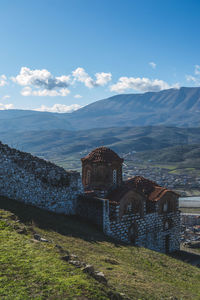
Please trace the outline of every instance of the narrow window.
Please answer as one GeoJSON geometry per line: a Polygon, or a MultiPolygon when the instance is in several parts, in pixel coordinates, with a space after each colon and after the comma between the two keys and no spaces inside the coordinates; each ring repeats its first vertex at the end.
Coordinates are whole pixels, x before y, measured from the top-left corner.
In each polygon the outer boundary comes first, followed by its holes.
{"type": "Polygon", "coordinates": [[[87,170],[86,180],[86,184],[89,185],[90,183],[91,174],[90,170],[87,170]]]}
{"type": "Polygon", "coordinates": [[[117,171],[115,168],[113,171],[113,184],[115,184],[116,186],[117,182],[117,171]]]}
{"type": "Polygon", "coordinates": [[[166,212],[167,212],[168,208],[168,204],[169,203],[165,202],[163,207],[163,211],[166,212]]]}
{"type": "Polygon", "coordinates": [[[132,207],[132,203],[127,203],[129,204],[125,205],[124,210],[124,214],[127,214],[132,212],[133,208],[132,207]]]}
{"type": "Polygon", "coordinates": [[[169,224],[166,220],[164,227],[165,230],[168,230],[169,228],[169,224]]]}

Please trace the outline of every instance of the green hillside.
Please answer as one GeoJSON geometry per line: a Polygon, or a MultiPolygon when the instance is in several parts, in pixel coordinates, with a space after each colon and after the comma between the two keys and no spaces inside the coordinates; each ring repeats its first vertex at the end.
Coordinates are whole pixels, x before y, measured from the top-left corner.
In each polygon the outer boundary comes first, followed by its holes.
{"type": "Polygon", "coordinates": [[[0,198],[0,234],[1,238],[0,249],[0,299],[96,299],[196,299],[200,299],[200,269],[175,258],[146,249],[125,245],[114,241],[106,237],[95,227],[90,224],[73,217],[68,217],[47,212],[6,199],[0,198]],[[94,269],[104,273],[108,283],[102,284],[91,276],[83,272],[82,268],[78,268],[68,262],[61,259],[65,255],[76,255],[76,260],[93,265],[94,269]],[[35,233],[48,240],[48,242],[43,242],[33,239],[35,233]]]}
{"type": "MultiPolygon", "coordinates": [[[[30,152],[35,155],[56,161],[61,161],[68,160],[72,162],[76,160],[80,165],[80,158],[93,149],[103,145],[111,148],[119,154],[125,154],[131,151],[141,152],[142,151],[150,151],[148,157],[148,152],[144,153],[144,158],[147,153],[147,158],[152,159],[158,156],[153,157],[155,152],[165,148],[183,145],[192,145],[196,144],[200,145],[200,128],[184,128],[157,126],[148,126],[146,127],[132,127],[110,128],[96,129],[76,131],[56,130],[50,130],[30,131],[18,133],[14,131],[8,131],[0,133],[0,139],[3,143],[7,143],[12,147],[16,148],[23,151],[30,152]]],[[[198,153],[194,148],[195,160],[199,157],[198,153]]],[[[162,158],[162,151],[156,152],[161,160],[162,158]]],[[[178,147],[174,148],[177,152],[176,157],[179,158],[178,147]]],[[[185,147],[186,152],[191,150],[189,148],[185,147]]],[[[168,159],[172,157],[172,151],[171,151],[168,159]]],[[[163,154],[164,162],[166,158],[163,154]]]]}
{"type": "Polygon", "coordinates": [[[138,159],[145,161],[149,160],[152,162],[161,163],[165,162],[166,163],[177,163],[177,168],[189,167],[192,168],[199,168],[200,170],[200,144],[195,144],[197,145],[183,145],[165,148],[161,150],[147,151],[143,151],[139,153],[135,154],[135,158],[138,159]]]}
{"type": "Polygon", "coordinates": [[[152,151],[152,150],[147,151],[143,151],[134,155],[138,158],[140,158],[146,160],[153,160],[159,162],[163,161],[170,162],[183,162],[187,160],[198,159],[200,158],[200,144],[195,144],[197,145],[183,145],[165,148],[161,150],[156,150],[152,151]]]}

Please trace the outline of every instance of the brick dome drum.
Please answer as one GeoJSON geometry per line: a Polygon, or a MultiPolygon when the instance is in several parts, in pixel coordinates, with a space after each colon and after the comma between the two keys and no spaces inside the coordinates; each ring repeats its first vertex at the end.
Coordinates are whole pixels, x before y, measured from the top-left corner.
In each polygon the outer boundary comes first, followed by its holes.
{"type": "Polygon", "coordinates": [[[119,157],[114,151],[106,147],[102,146],[91,151],[88,155],[81,159],[82,163],[82,182],[85,190],[93,190],[97,191],[105,192],[116,186],[120,185],[122,181],[122,164],[124,159],[119,157]]]}

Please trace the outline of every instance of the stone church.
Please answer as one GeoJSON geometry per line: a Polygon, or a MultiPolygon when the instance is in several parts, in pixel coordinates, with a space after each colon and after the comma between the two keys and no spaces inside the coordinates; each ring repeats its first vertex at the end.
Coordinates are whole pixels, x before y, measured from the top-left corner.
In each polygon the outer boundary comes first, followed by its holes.
{"type": "Polygon", "coordinates": [[[172,191],[160,186],[154,182],[140,176],[136,176],[123,182],[122,173],[123,158],[120,158],[115,152],[108,148],[104,147],[99,147],[81,159],[82,163],[82,181],[84,188],[84,195],[80,196],[77,208],[77,213],[102,227],[105,234],[110,236],[118,240],[134,245],[146,247],[156,251],[168,253],[179,249],[180,239],[180,215],[178,201],[178,194],[172,191]]]}
{"type": "Polygon", "coordinates": [[[180,235],[180,213],[178,207],[178,195],[174,192],[160,186],[153,182],[138,175],[123,182],[122,172],[123,159],[110,149],[105,147],[100,147],[94,150],[82,159],[82,181],[79,173],[75,171],[67,171],[56,165],[27,153],[16,150],[0,142],[0,196],[5,196],[9,198],[39,207],[39,208],[67,215],[76,215],[88,220],[92,223],[97,225],[106,235],[110,236],[116,240],[134,245],[146,247],[161,252],[171,252],[179,249],[180,235]]]}

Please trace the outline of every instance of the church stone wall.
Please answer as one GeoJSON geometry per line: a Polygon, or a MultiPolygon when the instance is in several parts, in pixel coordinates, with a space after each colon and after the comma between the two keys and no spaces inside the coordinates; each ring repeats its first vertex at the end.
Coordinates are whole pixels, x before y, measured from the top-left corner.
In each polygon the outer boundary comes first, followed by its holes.
{"type": "Polygon", "coordinates": [[[126,243],[144,247],[157,251],[165,253],[166,252],[171,252],[179,250],[180,244],[180,213],[177,209],[177,211],[165,214],[161,214],[157,211],[153,213],[146,214],[142,217],[138,214],[131,214],[133,213],[126,214],[120,217],[120,205],[113,205],[112,202],[109,209],[110,211],[110,215],[106,222],[106,234],[118,240],[126,243]],[[168,227],[165,227],[167,221],[168,227]]]}
{"type": "Polygon", "coordinates": [[[77,172],[67,172],[62,168],[51,163],[33,156],[30,154],[18,151],[0,143],[0,195],[4,196],[51,211],[68,214],[76,214],[76,200],[78,195],[83,191],[81,181],[80,174],[77,172]]]}

